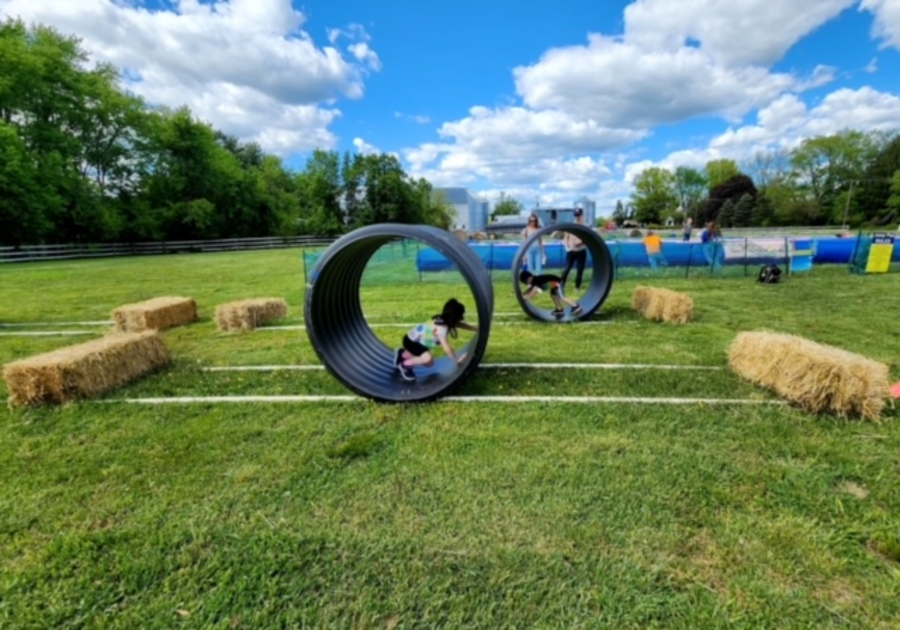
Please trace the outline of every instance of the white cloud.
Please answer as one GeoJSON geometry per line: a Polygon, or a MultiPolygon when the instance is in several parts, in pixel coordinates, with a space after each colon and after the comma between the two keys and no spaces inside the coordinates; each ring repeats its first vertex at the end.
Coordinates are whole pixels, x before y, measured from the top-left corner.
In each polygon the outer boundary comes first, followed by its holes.
{"type": "Polygon", "coordinates": [[[438,177],[443,182],[460,182],[483,178],[503,186],[533,185],[536,189],[554,187],[563,191],[585,190],[610,173],[606,164],[588,155],[630,144],[645,136],[642,131],[605,128],[590,120],[579,121],[564,113],[551,110],[536,112],[521,108],[490,109],[482,107],[473,107],[469,116],[461,120],[444,124],[439,131],[445,142],[424,144],[403,152],[414,176],[438,177]]]}
{"type": "Polygon", "coordinates": [[[876,91],[868,86],[854,90],[844,88],[831,93],[816,106],[810,108],[794,95],[785,95],[758,113],[756,124],[729,129],[712,139],[707,147],[674,152],[659,161],[644,160],[626,166],[624,180],[630,183],[636,174],[651,166],[661,166],[673,170],[680,165],[701,168],[710,160],[726,158],[740,162],[751,158],[760,150],[791,149],[797,146],[806,138],[835,134],[846,129],[862,131],[888,131],[900,128],[900,96],[876,91]]]}
{"type": "Polygon", "coordinates": [[[365,63],[370,68],[376,71],[380,71],[382,66],[378,55],[371,49],[367,43],[363,42],[358,42],[347,47],[348,51],[358,60],[365,63]]]}
{"type": "Polygon", "coordinates": [[[882,40],[882,47],[892,47],[900,49],[900,0],[863,0],[860,4],[860,10],[865,10],[874,14],[875,18],[872,31],[874,37],[882,40]]]}
{"type": "Polygon", "coordinates": [[[846,9],[855,4],[857,0],[792,0],[788,2],[773,2],[769,0],[694,0],[688,3],[668,0],[637,0],[625,9],[625,41],[645,49],[675,52],[687,42],[697,42],[701,51],[710,55],[717,63],[728,66],[761,65],[768,66],[777,61],[799,40],[846,9]]]}
{"type": "MultiPolygon", "coordinates": [[[[0,12],[30,21],[51,25],[63,32],[77,34],[94,60],[112,63],[123,70],[127,87],[154,103],[172,106],[188,105],[192,111],[224,131],[260,142],[265,149],[284,153],[334,146],[336,140],[327,127],[340,113],[332,105],[339,98],[360,98],[364,91],[363,78],[367,69],[377,69],[377,55],[369,48],[354,50],[356,58],[346,59],[334,46],[318,47],[304,29],[306,17],[292,7],[290,0],[175,0],[159,11],[111,0],[80,0],[74,3],[49,0],[0,0],[0,12]]],[[[359,42],[368,38],[363,28],[353,25],[347,32],[359,42]]]]}
{"type": "Polygon", "coordinates": [[[375,154],[380,154],[381,150],[374,146],[368,143],[361,138],[357,137],[353,141],[354,146],[360,154],[366,155],[375,154]]]}
{"type": "Polygon", "coordinates": [[[647,128],[662,123],[672,123],[706,114],[719,114],[732,118],[739,118],[755,107],[766,104],[798,83],[794,77],[757,67],[728,68],[717,64],[711,56],[695,48],[683,47],[673,51],[658,51],[598,35],[590,35],[588,46],[575,46],[550,50],[533,66],[515,68],[516,88],[527,105],[536,109],[552,107],[583,117],[592,117],[600,124],[615,127],[647,128]]]}
{"type": "Polygon", "coordinates": [[[877,72],[878,68],[878,62],[877,58],[873,58],[865,67],[865,72],[871,74],[877,72]]]}

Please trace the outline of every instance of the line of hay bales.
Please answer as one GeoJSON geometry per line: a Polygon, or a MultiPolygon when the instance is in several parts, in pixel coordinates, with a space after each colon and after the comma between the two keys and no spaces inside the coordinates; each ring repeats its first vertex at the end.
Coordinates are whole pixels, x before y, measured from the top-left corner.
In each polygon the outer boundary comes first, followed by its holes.
{"type": "MultiPolygon", "coordinates": [[[[45,404],[62,404],[103,394],[171,363],[171,355],[158,331],[192,323],[199,318],[195,299],[182,297],[158,297],[141,302],[120,306],[112,311],[113,330],[104,337],[12,362],[4,366],[3,374],[9,393],[8,401],[10,406],[45,404]]],[[[216,320],[220,330],[252,330],[259,325],[286,317],[288,310],[286,301],[275,298],[262,298],[237,301],[217,307],[216,320]]]]}
{"type": "MultiPolygon", "coordinates": [[[[728,355],[729,365],[736,374],[779,395],[789,401],[812,413],[830,412],[842,417],[856,416],[878,421],[889,394],[889,369],[887,365],[841,349],[817,343],[799,336],[766,332],[740,332],[730,347],[728,355]]],[[[631,300],[633,309],[650,320],[681,324],[693,319],[694,307],[691,296],[666,289],[638,285],[631,300]]]]}

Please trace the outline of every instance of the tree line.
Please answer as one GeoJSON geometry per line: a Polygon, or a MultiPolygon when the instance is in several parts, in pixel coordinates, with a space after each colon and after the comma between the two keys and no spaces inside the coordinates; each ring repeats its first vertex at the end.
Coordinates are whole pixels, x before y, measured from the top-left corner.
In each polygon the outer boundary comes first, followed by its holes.
{"type": "Polygon", "coordinates": [[[724,227],[799,225],[825,225],[878,226],[897,222],[900,211],[900,135],[894,132],[844,130],[836,134],[806,139],[794,149],[761,151],[742,165],[727,159],[709,161],[703,170],[679,165],[674,171],[663,167],[650,167],[636,177],[630,203],[618,202],[614,216],[617,221],[632,219],[640,223],[658,224],[670,217],[678,221],[691,216],[697,224],[714,220],[724,227]]]}
{"type": "Polygon", "coordinates": [[[278,156],[265,153],[256,142],[243,142],[196,118],[186,106],[175,109],[153,106],[120,87],[119,70],[110,64],[89,64],[90,58],[78,39],[41,25],[30,26],[10,18],[0,24],[0,244],[17,246],[21,244],[211,239],[303,234],[332,236],[373,222],[424,223],[449,228],[454,208],[434,194],[430,182],[408,176],[395,156],[314,151],[301,172],[289,170],[278,156]]]}

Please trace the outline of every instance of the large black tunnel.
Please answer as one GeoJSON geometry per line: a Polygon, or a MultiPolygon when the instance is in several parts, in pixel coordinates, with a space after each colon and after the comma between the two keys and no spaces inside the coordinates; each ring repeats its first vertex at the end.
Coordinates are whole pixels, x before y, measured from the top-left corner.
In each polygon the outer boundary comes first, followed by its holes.
{"type": "Polygon", "coordinates": [[[549,224],[530,236],[518,250],[512,264],[514,290],[518,301],[523,310],[532,318],[543,321],[568,322],[586,318],[598,310],[606,299],[612,287],[614,276],[614,263],[608,247],[600,235],[587,225],[575,223],[549,224]],[[567,307],[562,318],[556,317],[551,310],[538,307],[533,302],[525,300],[519,278],[528,247],[536,246],[539,239],[556,232],[565,232],[575,235],[585,243],[589,256],[588,264],[592,267],[592,276],[590,285],[578,300],[583,309],[581,315],[573,316],[567,307]]]}
{"type": "MultiPolygon", "coordinates": [[[[377,224],[356,230],[340,238],[325,251],[313,269],[307,289],[305,303],[306,330],[315,352],[328,371],[348,388],[360,395],[382,402],[422,402],[436,399],[451,392],[476,370],[487,348],[494,303],[493,285],[487,267],[469,245],[447,231],[428,226],[397,224],[377,224]],[[415,240],[438,251],[453,263],[468,285],[476,303],[478,331],[464,350],[468,355],[463,365],[458,367],[450,358],[440,357],[431,368],[416,367],[417,381],[403,381],[393,364],[394,350],[400,342],[389,347],[376,336],[365,320],[360,299],[360,285],[366,265],[380,247],[398,239],[415,240]]],[[[467,321],[471,320],[472,304],[467,304],[467,321]]]]}

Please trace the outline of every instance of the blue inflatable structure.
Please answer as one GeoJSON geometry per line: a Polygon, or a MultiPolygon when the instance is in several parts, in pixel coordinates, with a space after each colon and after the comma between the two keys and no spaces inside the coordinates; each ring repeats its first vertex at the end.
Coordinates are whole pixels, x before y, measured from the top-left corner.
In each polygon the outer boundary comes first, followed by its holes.
{"type": "MultiPolygon", "coordinates": [[[[664,241],[663,252],[667,265],[678,267],[700,267],[709,266],[714,256],[717,265],[760,265],[775,262],[785,264],[790,254],[787,247],[762,251],[751,248],[737,255],[731,254],[747,243],[753,243],[753,239],[725,239],[713,246],[691,243],[664,241]]],[[[870,241],[869,237],[849,237],[845,238],[823,238],[803,239],[813,241],[814,264],[849,264],[857,248],[870,241]]],[[[470,247],[481,259],[488,269],[510,270],[521,242],[471,242],[470,247]]],[[[639,241],[606,241],[616,266],[635,267],[650,267],[645,245],[639,241]]],[[[423,248],[417,254],[417,269],[422,272],[433,272],[450,270],[454,267],[447,258],[431,248],[423,248]]],[[[560,268],[565,266],[565,252],[561,242],[545,242],[545,250],[547,257],[547,268],[560,268]]],[[[900,247],[894,247],[892,262],[900,262],[900,247]]],[[[760,239],[771,243],[774,239],[760,239]]]]}

